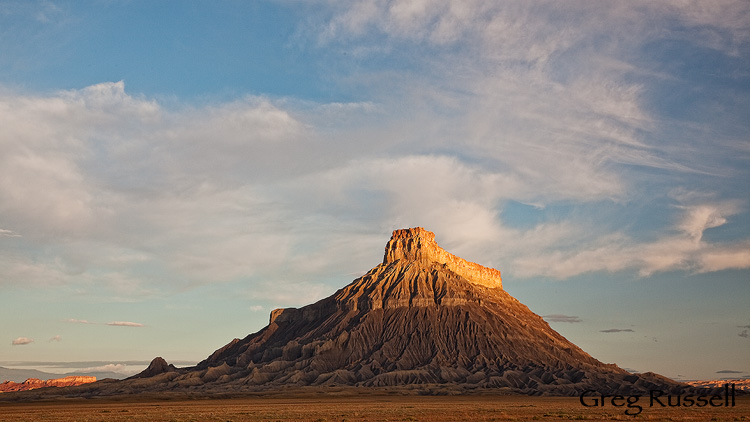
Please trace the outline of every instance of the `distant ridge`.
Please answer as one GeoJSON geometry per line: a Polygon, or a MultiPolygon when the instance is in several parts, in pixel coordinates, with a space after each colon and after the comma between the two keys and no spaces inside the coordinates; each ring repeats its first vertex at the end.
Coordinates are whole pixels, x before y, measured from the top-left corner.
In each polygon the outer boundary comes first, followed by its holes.
{"type": "Polygon", "coordinates": [[[743,391],[750,392],[750,379],[723,379],[719,380],[688,381],[686,383],[692,386],[702,388],[721,388],[725,384],[734,384],[737,391],[743,391]]]}
{"type": "Polygon", "coordinates": [[[40,388],[51,387],[59,387],[76,386],[84,384],[91,383],[96,381],[96,377],[90,376],[66,376],[68,377],[44,380],[30,378],[21,383],[19,383],[8,381],[0,383],[0,393],[31,390],[40,388]]]}
{"type": "Polygon", "coordinates": [[[68,376],[92,376],[101,379],[107,378],[120,379],[126,378],[127,376],[120,373],[108,371],[96,371],[76,372],[78,371],[67,372],[63,374],[46,372],[33,369],[19,369],[0,367],[0,382],[10,381],[18,383],[22,383],[26,380],[31,378],[43,380],[47,380],[60,378],[68,376]]]}

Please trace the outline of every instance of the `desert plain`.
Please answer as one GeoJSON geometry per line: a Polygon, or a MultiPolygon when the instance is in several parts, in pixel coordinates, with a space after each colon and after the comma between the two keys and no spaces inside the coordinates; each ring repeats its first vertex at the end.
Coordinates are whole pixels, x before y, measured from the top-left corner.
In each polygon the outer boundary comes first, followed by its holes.
{"type": "Polygon", "coordinates": [[[128,396],[88,399],[81,398],[23,402],[0,401],[0,420],[5,421],[219,421],[422,421],[480,421],[633,420],[708,421],[750,421],[750,396],[738,396],[735,407],[699,408],[645,407],[640,414],[633,416],[623,413],[626,408],[609,406],[592,408],[583,407],[577,397],[555,397],[487,394],[482,395],[428,396],[395,392],[357,392],[333,389],[326,391],[220,398],[202,398],[179,395],[162,395],[128,396]]]}

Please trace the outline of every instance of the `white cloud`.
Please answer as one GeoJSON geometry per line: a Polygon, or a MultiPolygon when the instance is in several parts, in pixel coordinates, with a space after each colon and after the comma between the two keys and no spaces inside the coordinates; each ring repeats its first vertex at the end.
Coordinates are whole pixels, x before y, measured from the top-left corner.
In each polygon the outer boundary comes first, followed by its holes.
{"type": "Polygon", "coordinates": [[[14,345],[26,345],[31,343],[35,341],[34,340],[26,337],[19,337],[15,339],[14,339],[11,344],[14,345]]]}
{"type": "Polygon", "coordinates": [[[21,237],[21,235],[14,232],[10,230],[2,229],[0,229],[0,237],[21,237]]]}
{"type": "Polygon", "coordinates": [[[725,204],[706,204],[688,207],[686,209],[686,214],[679,227],[683,231],[696,241],[700,241],[705,230],[723,225],[727,222],[727,217],[736,213],[737,209],[734,203],[729,203],[725,204]]]}
{"type": "Polygon", "coordinates": [[[714,146],[701,138],[689,155],[679,154],[680,142],[655,136],[654,128],[663,124],[646,100],[653,80],[671,79],[637,60],[639,50],[669,18],[743,40],[738,3],[728,1],[726,9],[677,3],[606,6],[575,2],[534,4],[481,1],[456,2],[437,0],[416,2],[388,1],[337,2],[324,18],[318,47],[356,51],[363,64],[380,54],[405,66],[343,75],[348,84],[366,87],[364,102],[319,104],[290,99],[248,97],[229,102],[167,107],[147,97],[129,94],[120,80],[47,95],[0,93],[0,216],[0,239],[24,233],[2,248],[0,285],[71,285],[78,293],[129,300],[209,283],[273,280],[254,294],[273,301],[292,294],[273,291],[275,283],[308,283],[316,294],[327,290],[326,283],[304,279],[367,270],[391,229],[419,225],[436,232],[442,245],[455,253],[520,277],[545,276],[565,278],[588,272],[634,270],[644,275],[673,270],[699,272],[746,267],[746,241],[704,241],[703,232],[732,222],[747,201],[733,202],[723,197],[681,202],[679,223],[661,226],[647,239],[623,229],[574,215],[553,217],[519,228],[504,220],[503,207],[509,201],[545,206],[624,208],[678,185],[689,186],[692,180],[674,181],[695,172],[722,173],[697,157],[714,146]],[[645,179],[643,168],[670,177],[645,179]]]}
{"type": "Polygon", "coordinates": [[[723,225],[727,222],[725,217],[737,212],[733,202],[731,205],[721,204],[705,204],[679,207],[684,211],[684,216],[677,227],[679,234],[666,235],[654,241],[639,241],[623,234],[607,236],[587,241],[563,250],[552,250],[536,253],[528,251],[514,262],[514,274],[525,277],[544,276],[562,279],[586,273],[599,271],[614,272],[630,269],[637,270],[641,276],[649,276],[655,273],[676,270],[701,273],[733,269],[750,269],[750,246],[746,243],[730,244],[718,244],[701,240],[705,230],[723,225]]]}
{"type": "MultiPolygon", "coordinates": [[[[482,95],[477,84],[478,107],[462,100],[450,107],[467,107],[468,111],[433,125],[429,139],[421,139],[418,128],[388,115],[382,128],[368,128],[364,144],[350,142],[361,130],[359,125],[336,130],[315,127],[336,112],[355,120],[384,112],[379,106],[338,107],[306,105],[286,110],[262,97],[202,108],[166,111],[152,101],[127,95],[122,83],[104,84],[45,97],[5,96],[5,109],[18,102],[8,128],[27,142],[0,135],[9,152],[2,159],[21,163],[29,154],[41,160],[36,175],[22,178],[19,165],[2,168],[14,182],[0,187],[0,196],[20,198],[20,192],[39,191],[45,207],[25,197],[0,210],[0,216],[26,234],[22,239],[45,248],[46,254],[32,258],[17,249],[4,254],[4,283],[60,284],[75,283],[85,290],[97,285],[122,298],[152,295],[161,290],[264,276],[298,282],[307,274],[353,272],[372,265],[372,253],[392,229],[421,225],[437,233],[446,249],[521,277],[544,275],[563,279],[587,272],[635,269],[644,275],[670,270],[708,271],[744,267],[744,252],[735,245],[709,244],[701,241],[703,231],[724,224],[741,209],[738,202],[674,195],[678,200],[695,205],[681,206],[680,234],[645,243],[623,232],[595,233],[573,221],[549,221],[521,230],[502,222],[502,203],[509,200],[540,204],[568,201],[584,203],[633,197],[624,174],[612,170],[615,163],[641,163],[671,171],[683,171],[649,155],[652,149],[622,126],[646,127],[649,119],[638,106],[639,90],[613,87],[572,97],[564,90],[545,101],[541,91],[528,90],[520,97],[500,79],[488,79],[489,94],[482,95]],[[445,154],[408,152],[443,147],[445,154]],[[377,139],[385,139],[385,154],[376,150],[377,139]],[[457,127],[469,136],[458,142],[457,127]],[[501,113],[497,124],[491,113],[501,113]],[[503,101],[515,94],[515,103],[503,101]]],[[[554,93],[557,85],[547,82],[540,86],[554,93]]]]}
{"type": "MultiPolygon", "coordinates": [[[[258,97],[227,104],[167,112],[154,102],[125,94],[123,82],[98,84],[78,91],[67,91],[44,97],[6,94],[0,98],[1,117],[4,130],[0,140],[4,153],[0,158],[0,219],[19,226],[30,244],[43,245],[45,253],[31,258],[20,248],[3,254],[5,272],[0,282],[7,284],[60,284],[76,280],[80,284],[106,286],[122,296],[153,293],[142,276],[131,273],[136,265],[152,267],[149,277],[165,278],[167,285],[181,277],[189,283],[227,280],[251,274],[258,265],[283,259],[285,236],[277,228],[285,216],[265,199],[266,193],[247,181],[289,168],[278,163],[306,163],[306,156],[298,157],[294,146],[304,128],[289,113],[258,97]],[[203,236],[205,244],[192,241],[203,236]]],[[[3,230],[0,236],[13,236],[14,232],[3,230]]]]}
{"type": "Polygon", "coordinates": [[[76,369],[75,372],[81,373],[104,372],[112,372],[123,375],[128,376],[134,375],[139,372],[142,368],[140,366],[136,367],[129,365],[119,363],[115,364],[107,364],[98,366],[76,369]]]}
{"type": "Polygon", "coordinates": [[[55,335],[49,339],[49,342],[58,342],[62,341],[62,336],[60,335],[55,335]]]}
{"type": "Polygon", "coordinates": [[[750,268],[750,243],[745,243],[734,246],[713,246],[705,252],[700,255],[699,259],[698,272],[712,272],[730,269],[745,269],[750,268]]]}

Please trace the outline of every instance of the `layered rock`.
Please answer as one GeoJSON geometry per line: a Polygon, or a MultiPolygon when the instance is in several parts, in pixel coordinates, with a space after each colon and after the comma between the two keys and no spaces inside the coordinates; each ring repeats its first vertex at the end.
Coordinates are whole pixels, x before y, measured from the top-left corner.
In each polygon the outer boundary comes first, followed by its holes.
{"type": "Polygon", "coordinates": [[[65,376],[67,377],[46,380],[42,380],[34,378],[30,378],[21,383],[17,383],[10,381],[3,382],[0,386],[0,392],[24,391],[47,387],[59,387],[76,386],[84,384],[91,383],[96,381],[96,377],[90,376],[65,376]]]}
{"type": "Polygon", "coordinates": [[[220,385],[233,391],[273,388],[279,386],[349,385],[356,386],[448,386],[466,390],[478,388],[501,388],[529,394],[577,394],[588,388],[611,393],[643,392],[656,387],[664,389],[678,388],[678,384],[652,374],[633,375],[613,365],[601,363],[557,333],[545,321],[503,290],[500,272],[456,257],[438,246],[433,233],[420,228],[395,230],[386,246],[383,262],[329,297],[302,308],[277,309],[270,313],[269,326],[242,339],[234,339],[195,367],[156,375],[158,389],[211,389],[220,385]]]}
{"type": "Polygon", "coordinates": [[[420,261],[428,263],[444,264],[448,269],[473,283],[489,287],[502,287],[501,274],[499,270],[488,268],[472,262],[467,261],[450,253],[439,247],[435,239],[435,234],[420,227],[395,230],[389,242],[387,243],[383,262],[385,264],[403,260],[408,261],[420,261]]]}

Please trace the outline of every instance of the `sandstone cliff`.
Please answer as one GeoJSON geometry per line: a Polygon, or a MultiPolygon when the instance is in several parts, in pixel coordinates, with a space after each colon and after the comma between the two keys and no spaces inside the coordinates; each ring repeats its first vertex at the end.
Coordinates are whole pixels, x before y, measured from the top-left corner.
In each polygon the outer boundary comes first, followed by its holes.
{"type": "Polygon", "coordinates": [[[59,387],[76,386],[84,384],[91,383],[96,381],[96,377],[88,376],[66,376],[68,377],[46,380],[41,380],[33,378],[30,378],[21,383],[17,383],[10,381],[3,382],[0,386],[0,392],[23,391],[47,387],[59,387]]]}
{"type": "Polygon", "coordinates": [[[502,287],[502,281],[500,271],[473,263],[449,253],[440,247],[435,240],[435,234],[420,227],[396,230],[392,234],[391,240],[387,243],[383,263],[386,264],[402,260],[409,261],[419,261],[427,263],[434,263],[443,264],[451,271],[472,283],[489,287],[502,287]]]}

